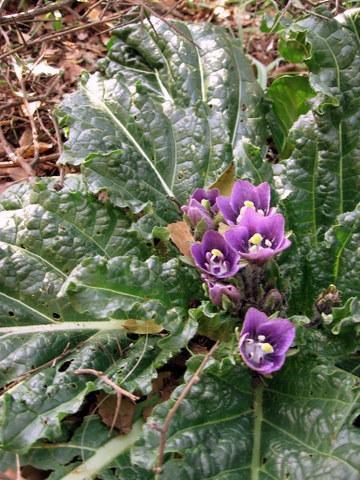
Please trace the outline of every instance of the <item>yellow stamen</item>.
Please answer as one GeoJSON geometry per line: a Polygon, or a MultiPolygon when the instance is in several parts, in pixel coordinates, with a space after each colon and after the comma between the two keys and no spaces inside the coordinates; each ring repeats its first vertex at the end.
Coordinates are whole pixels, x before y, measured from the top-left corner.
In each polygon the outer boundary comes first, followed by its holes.
{"type": "Polygon", "coordinates": [[[210,204],[209,200],[205,199],[202,199],[201,201],[201,205],[205,208],[209,210],[210,208],[210,204]]]}
{"type": "Polygon", "coordinates": [[[262,235],[260,233],[256,233],[249,239],[249,243],[253,244],[254,245],[260,245],[263,239],[262,235]]]}
{"type": "Polygon", "coordinates": [[[269,343],[263,343],[261,346],[261,350],[265,353],[267,354],[275,352],[274,351],[274,350],[271,344],[269,343]]]}
{"type": "Polygon", "coordinates": [[[217,249],[212,249],[211,252],[212,255],[216,257],[221,257],[223,255],[221,251],[217,249]]]}
{"type": "Polygon", "coordinates": [[[255,208],[255,206],[253,202],[248,200],[244,201],[244,206],[251,208],[255,208]]]}

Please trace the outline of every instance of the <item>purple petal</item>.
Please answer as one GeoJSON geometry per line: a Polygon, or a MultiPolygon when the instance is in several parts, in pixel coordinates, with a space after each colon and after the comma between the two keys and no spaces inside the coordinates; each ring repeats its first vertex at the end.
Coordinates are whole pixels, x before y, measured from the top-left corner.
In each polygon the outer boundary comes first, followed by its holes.
{"type": "Polygon", "coordinates": [[[219,210],[223,216],[225,221],[229,224],[231,225],[235,225],[238,214],[234,211],[230,205],[230,201],[228,197],[223,196],[219,196],[216,200],[216,204],[217,204],[219,210]]]}
{"type": "Polygon", "coordinates": [[[191,252],[196,265],[200,268],[203,269],[204,265],[204,257],[202,251],[202,247],[200,243],[194,243],[191,247],[191,252]]]}
{"type": "Polygon", "coordinates": [[[261,374],[270,374],[280,369],[283,365],[285,361],[285,354],[281,355],[272,354],[265,357],[263,363],[260,364],[255,362],[250,358],[246,355],[245,348],[245,340],[250,336],[246,333],[242,338],[239,345],[239,350],[242,358],[245,364],[251,369],[261,374]]]}
{"type": "Polygon", "coordinates": [[[272,358],[265,359],[263,364],[258,368],[252,368],[255,370],[259,373],[265,375],[267,375],[275,372],[281,369],[285,361],[286,357],[285,355],[271,355],[267,356],[272,358]]]}
{"type": "Polygon", "coordinates": [[[232,192],[230,199],[230,205],[237,214],[238,217],[241,209],[244,205],[244,201],[249,201],[253,202],[255,207],[259,209],[259,197],[257,192],[257,188],[248,181],[239,180],[235,182],[233,187],[232,192]]]}
{"type": "Polygon", "coordinates": [[[236,251],[241,252],[246,252],[248,249],[249,232],[245,227],[239,226],[235,226],[237,227],[232,228],[226,232],[225,232],[224,236],[226,240],[236,251]]]}
{"type": "Polygon", "coordinates": [[[196,266],[209,275],[219,279],[231,277],[237,273],[241,267],[239,263],[240,257],[238,253],[231,247],[222,235],[218,232],[210,230],[206,232],[200,244],[199,243],[192,246],[191,250],[196,266]],[[216,249],[221,251],[223,255],[223,261],[222,265],[227,267],[221,271],[216,267],[211,268],[205,265],[210,260],[206,258],[213,249],[216,249]]]}
{"type": "Polygon", "coordinates": [[[257,331],[257,335],[265,335],[265,342],[270,343],[273,347],[276,355],[280,355],[284,354],[288,350],[292,343],[295,337],[295,327],[288,319],[280,319],[270,320],[260,325],[257,331]]]}
{"type": "Polygon", "coordinates": [[[181,207],[182,212],[187,216],[189,220],[192,227],[195,228],[202,219],[205,223],[208,229],[214,228],[214,223],[207,209],[202,206],[197,200],[191,199],[188,205],[181,207]]]}
{"type": "Polygon", "coordinates": [[[282,214],[277,214],[266,218],[264,222],[264,233],[269,240],[273,242],[275,248],[283,240],[285,231],[285,220],[282,214]]]}
{"type": "Polygon", "coordinates": [[[235,305],[239,304],[241,297],[240,293],[234,285],[225,285],[217,282],[215,283],[207,281],[209,292],[209,298],[211,299],[212,303],[218,306],[222,306],[222,299],[223,295],[227,296],[235,305]]]}
{"type": "Polygon", "coordinates": [[[229,249],[229,245],[223,236],[218,232],[210,230],[211,231],[206,232],[202,240],[202,250],[203,254],[214,249],[218,249],[224,253],[226,255],[227,250],[229,249]]]}
{"type": "Polygon", "coordinates": [[[258,209],[262,209],[266,216],[269,212],[270,207],[271,189],[269,183],[265,182],[263,183],[262,183],[256,187],[258,196],[259,198],[259,202],[258,209]]]}
{"type": "Polygon", "coordinates": [[[258,213],[252,208],[247,208],[244,213],[241,217],[239,221],[238,225],[247,228],[249,231],[249,238],[255,233],[263,233],[259,230],[264,230],[265,227],[269,218],[262,215],[258,213]]]}
{"type": "Polygon", "coordinates": [[[208,190],[202,189],[204,188],[200,188],[195,190],[191,197],[192,198],[196,200],[200,203],[204,199],[208,200],[211,206],[215,205],[216,199],[220,193],[218,189],[216,188],[208,190]]]}
{"type": "Polygon", "coordinates": [[[263,323],[268,322],[268,318],[265,313],[264,313],[252,307],[247,310],[244,320],[243,326],[240,334],[241,336],[248,333],[250,338],[254,338],[257,334],[258,330],[263,323]]]}

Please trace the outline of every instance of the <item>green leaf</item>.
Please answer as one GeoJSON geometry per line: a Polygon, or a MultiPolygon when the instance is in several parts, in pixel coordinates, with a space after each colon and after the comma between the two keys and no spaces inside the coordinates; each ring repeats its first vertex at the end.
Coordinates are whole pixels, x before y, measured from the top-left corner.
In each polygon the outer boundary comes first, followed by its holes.
{"type": "Polygon", "coordinates": [[[300,118],[293,128],[292,133],[295,142],[295,149],[290,159],[285,162],[285,170],[282,176],[288,205],[291,209],[291,227],[296,233],[301,231],[302,235],[310,234],[313,242],[317,241],[319,230],[324,226],[331,226],[338,215],[354,209],[356,205],[360,169],[359,162],[352,161],[359,153],[360,145],[357,133],[360,125],[360,119],[358,113],[360,102],[357,92],[360,85],[360,77],[354,74],[360,64],[360,55],[355,34],[334,20],[325,20],[312,17],[300,23],[301,28],[307,29],[306,39],[312,45],[312,55],[307,61],[310,71],[310,82],[312,87],[318,94],[317,99],[318,107],[300,118]]]}
{"type": "Polygon", "coordinates": [[[228,313],[220,310],[208,301],[203,301],[200,306],[189,311],[190,317],[195,319],[199,324],[199,334],[206,336],[215,340],[229,341],[233,337],[236,326],[240,319],[235,318],[228,313]]]}
{"type": "MultiPolygon", "coordinates": [[[[360,67],[360,53],[357,35],[335,20],[312,16],[293,25],[291,31],[304,31],[303,43],[311,45],[311,52],[306,61],[310,70],[310,84],[317,94],[313,101],[314,108],[296,121],[290,132],[290,137],[295,146],[290,158],[275,168],[277,172],[276,183],[284,206],[289,227],[294,233],[293,260],[302,264],[294,268],[290,283],[306,286],[306,294],[299,288],[294,289],[290,302],[295,309],[311,314],[311,307],[317,295],[331,283],[335,283],[347,298],[357,293],[352,289],[351,268],[345,263],[356,264],[357,254],[352,257],[341,231],[346,235],[345,218],[353,218],[354,214],[345,214],[355,209],[358,199],[360,164],[356,159],[359,155],[360,147],[358,132],[360,128],[360,101],[357,93],[360,87],[360,77],[357,73],[360,67]],[[339,221],[338,236],[334,242],[336,226],[325,236],[326,231],[339,221]],[[328,242],[332,243],[332,247],[328,249],[328,242]],[[344,281],[340,276],[344,272],[344,281]]],[[[350,234],[349,241],[353,238],[350,234]]]]}
{"type": "Polygon", "coordinates": [[[354,297],[348,299],[345,304],[341,307],[336,307],[332,309],[332,312],[326,320],[326,323],[329,323],[331,330],[334,335],[338,335],[343,333],[343,331],[350,331],[353,335],[353,330],[356,334],[360,334],[360,325],[358,325],[360,322],[360,309],[359,300],[354,297]]]}
{"type": "Polygon", "coordinates": [[[123,256],[114,258],[108,261],[102,257],[95,257],[86,259],[76,268],[72,272],[64,283],[60,294],[69,298],[74,308],[82,314],[86,314],[101,319],[109,318],[120,319],[153,320],[162,324],[167,328],[167,315],[173,315],[172,309],[179,307],[185,313],[192,298],[200,295],[198,276],[194,269],[187,267],[178,259],[173,259],[163,264],[157,257],[150,257],[146,262],[142,262],[135,257],[123,256]],[[179,290],[183,293],[179,297],[179,290]]]}
{"type": "Polygon", "coordinates": [[[302,31],[293,31],[290,28],[290,34],[286,32],[281,37],[279,43],[279,52],[281,56],[290,62],[295,63],[299,63],[305,60],[309,57],[311,50],[309,45],[306,41],[306,33],[302,31]]]}
{"type": "MultiPolygon", "coordinates": [[[[131,220],[122,212],[113,208],[110,204],[104,204],[87,194],[84,185],[78,176],[69,176],[60,192],[53,189],[56,181],[51,179],[37,181],[33,187],[21,185],[8,190],[1,200],[0,227],[0,326],[8,328],[12,326],[60,325],[64,322],[82,322],[91,320],[73,309],[66,298],[59,298],[58,294],[69,273],[83,258],[101,254],[108,258],[116,252],[134,254],[141,258],[149,256],[149,249],[136,231],[131,229],[131,220]]],[[[62,354],[66,346],[70,347],[89,336],[92,332],[64,332],[52,334],[50,327],[47,333],[31,334],[31,327],[26,336],[20,335],[8,334],[0,338],[0,381],[2,385],[62,354]]]]}
{"type": "Polygon", "coordinates": [[[309,110],[310,106],[309,101],[315,94],[310,85],[307,77],[298,75],[285,75],[275,79],[268,89],[268,97],[271,103],[271,113],[269,117],[270,124],[274,140],[277,148],[283,157],[286,157],[291,147],[287,145],[289,131],[292,126],[300,115],[304,114],[309,110]]]}
{"type": "Polygon", "coordinates": [[[266,131],[264,121],[261,92],[239,43],[222,29],[209,24],[201,25],[172,22],[174,29],[169,28],[168,23],[153,17],[149,20],[114,30],[115,37],[110,44],[108,59],[101,64],[105,75],[97,74],[82,78],[79,91],[66,99],[59,112],[62,125],[70,127],[70,134],[62,158],[62,163],[81,164],[90,189],[95,192],[106,191],[117,206],[129,206],[139,212],[151,200],[160,217],[172,222],[177,212],[170,198],[175,197],[182,204],[196,187],[212,185],[231,163],[234,157],[240,173],[255,179],[262,166],[266,131]],[[259,150],[254,164],[253,156],[247,152],[250,147],[259,150]]]}
{"type": "Polygon", "coordinates": [[[150,478],[149,474],[144,470],[131,465],[129,459],[129,450],[141,433],[141,421],[137,421],[129,434],[120,436],[110,435],[108,430],[96,414],[85,418],[83,423],[75,432],[69,441],[58,444],[54,443],[44,443],[35,445],[28,454],[20,457],[21,464],[25,465],[30,464],[41,470],[52,472],[48,478],[52,480],[82,480],[88,480],[92,478],[108,478],[104,476],[116,469],[116,474],[120,476],[110,478],[125,478],[131,480],[137,480],[150,478]]]}
{"type": "Polygon", "coordinates": [[[0,399],[0,437],[3,450],[25,452],[39,439],[47,439],[53,442],[63,438],[67,416],[78,412],[90,392],[106,388],[96,377],[74,375],[76,368],[91,368],[103,371],[131,390],[143,393],[151,391],[151,382],[157,375],[157,370],[195,334],[196,328],[194,321],[187,321],[187,304],[193,295],[198,296],[200,282],[195,281],[195,271],[186,267],[180,268],[178,260],[163,260],[157,256],[145,261],[155,249],[149,241],[153,223],[146,215],[139,220],[129,213],[98,200],[88,192],[78,176],[69,176],[59,190],[54,179],[38,180],[33,185],[17,186],[7,191],[0,201],[0,385],[6,387],[0,399]],[[127,334],[132,324],[127,321],[120,323],[117,319],[142,321],[146,332],[147,320],[156,315],[159,322],[166,324],[168,334],[157,337],[130,339],[127,334]],[[109,273],[107,280],[100,276],[99,292],[94,296],[96,275],[91,269],[98,268],[101,274],[109,273]],[[122,291],[110,291],[107,299],[105,286],[122,287],[122,291]],[[177,288],[183,285],[184,295],[179,297],[177,288]],[[77,282],[79,278],[90,285],[81,287],[77,282]],[[133,300],[143,294],[142,305],[133,300]],[[114,303],[105,308],[107,300],[114,303]],[[87,303],[81,304],[81,294],[87,303]]]}
{"type": "MultiPolygon", "coordinates": [[[[356,377],[337,368],[319,363],[316,359],[293,357],[288,360],[285,368],[272,379],[267,379],[264,386],[260,380],[252,387],[249,372],[240,366],[233,366],[225,361],[221,364],[214,362],[203,372],[200,382],[193,386],[189,394],[180,405],[170,425],[165,449],[166,455],[162,478],[192,479],[196,480],[215,478],[264,480],[269,478],[302,480],[328,477],[354,480],[358,478],[359,460],[357,455],[359,436],[356,430],[351,424],[356,415],[356,403],[359,398],[356,377]]],[[[168,402],[157,406],[144,431],[144,438],[132,452],[133,461],[144,468],[150,469],[155,463],[159,444],[159,433],[153,425],[162,425],[165,416],[178,397],[183,387],[179,387],[168,402]]],[[[199,364],[195,357],[190,363],[188,377],[199,364]]]]}
{"type": "Polygon", "coordinates": [[[55,365],[41,370],[23,382],[6,391],[1,398],[1,427],[0,436],[3,449],[15,451],[25,451],[36,441],[43,438],[53,441],[62,435],[61,419],[78,411],[88,393],[97,389],[95,381],[90,382],[83,376],[75,375],[74,371],[80,368],[91,368],[104,372],[112,363],[113,355],[117,356],[119,342],[125,346],[128,342],[124,333],[111,332],[113,334],[100,333],[88,339],[79,350],[69,354],[66,358],[55,365]]]}
{"type": "Polygon", "coordinates": [[[330,254],[332,259],[334,259],[331,272],[332,276],[331,280],[343,294],[346,299],[352,295],[360,295],[360,285],[359,254],[357,253],[360,237],[360,203],[354,211],[345,213],[339,216],[334,226],[325,233],[325,239],[324,254],[330,254]]]}

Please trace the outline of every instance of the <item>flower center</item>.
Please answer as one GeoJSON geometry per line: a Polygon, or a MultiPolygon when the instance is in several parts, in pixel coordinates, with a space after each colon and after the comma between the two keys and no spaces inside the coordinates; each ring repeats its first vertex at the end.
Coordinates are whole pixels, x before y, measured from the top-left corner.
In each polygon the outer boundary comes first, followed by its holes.
{"type": "Polygon", "coordinates": [[[209,200],[204,198],[204,199],[201,200],[201,204],[205,209],[210,210],[211,205],[210,204],[209,200]]]}
{"type": "Polygon", "coordinates": [[[247,358],[257,365],[261,365],[263,363],[265,356],[274,352],[273,346],[269,343],[264,341],[266,340],[265,335],[258,335],[257,340],[249,339],[245,339],[244,346],[245,354],[247,358]]]}
{"type": "Polygon", "coordinates": [[[251,208],[255,210],[256,210],[255,203],[249,200],[245,200],[242,207],[241,208],[239,214],[237,218],[237,223],[238,223],[244,214],[246,209],[247,208],[251,208]]]}
{"type": "Polygon", "coordinates": [[[248,240],[249,248],[249,252],[252,253],[256,253],[259,251],[260,247],[265,248],[270,248],[272,247],[272,243],[269,239],[265,239],[260,233],[256,233],[248,240]]]}
{"type": "Polygon", "coordinates": [[[223,253],[218,249],[214,248],[206,253],[205,257],[206,259],[205,266],[210,273],[216,276],[221,275],[228,272],[230,268],[230,264],[225,258],[223,253]]]}

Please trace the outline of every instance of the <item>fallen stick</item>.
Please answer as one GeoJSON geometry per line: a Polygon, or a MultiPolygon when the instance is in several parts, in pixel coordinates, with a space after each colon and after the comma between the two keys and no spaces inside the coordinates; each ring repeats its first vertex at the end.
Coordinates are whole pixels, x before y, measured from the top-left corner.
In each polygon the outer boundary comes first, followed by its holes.
{"type": "Polygon", "coordinates": [[[167,433],[172,420],[181,403],[190,391],[193,385],[200,381],[200,376],[203,370],[213,354],[220,344],[218,340],[206,355],[200,365],[182,391],[180,395],[172,407],[169,411],[162,426],[162,427],[155,428],[160,432],[160,443],[159,447],[157,464],[153,471],[158,475],[161,474],[163,466],[164,456],[166,444],[167,433]]]}

